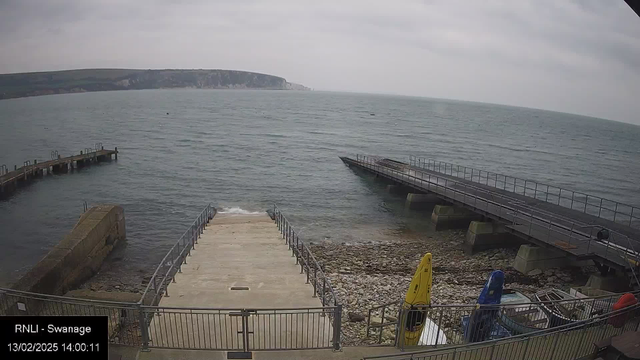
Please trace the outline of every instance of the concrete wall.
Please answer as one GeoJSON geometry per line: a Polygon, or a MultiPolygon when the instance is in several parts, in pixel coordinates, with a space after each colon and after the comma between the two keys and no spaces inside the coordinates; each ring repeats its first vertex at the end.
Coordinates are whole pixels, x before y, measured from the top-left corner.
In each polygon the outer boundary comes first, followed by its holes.
{"type": "Polygon", "coordinates": [[[70,233],[64,238],[38,263],[12,287],[17,290],[60,295],[78,286],[97,272],[106,257],[118,242],[126,238],[126,232],[124,212],[121,206],[109,205],[98,205],[85,212],[70,233]]]}

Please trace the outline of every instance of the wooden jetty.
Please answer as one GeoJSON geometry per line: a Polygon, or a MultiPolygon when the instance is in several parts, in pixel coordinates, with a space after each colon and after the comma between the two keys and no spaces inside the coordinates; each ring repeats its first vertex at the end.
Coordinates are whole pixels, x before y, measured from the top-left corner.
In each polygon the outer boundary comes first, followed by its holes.
{"type": "Polygon", "coordinates": [[[62,157],[55,152],[52,152],[52,159],[47,161],[40,161],[36,160],[30,161],[25,161],[20,168],[16,164],[11,172],[6,165],[0,165],[0,198],[6,197],[20,186],[24,185],[36,178],[42,177],[46,174],[65,173],[73,169],[77,169],[82,168],[94,163],[111,160],[114,156],[117,161],[118,151],[117,147],[113,150],[105,150],[103,146],[93,148],[86,148],[78,154],[66,157],[62,157]]]}

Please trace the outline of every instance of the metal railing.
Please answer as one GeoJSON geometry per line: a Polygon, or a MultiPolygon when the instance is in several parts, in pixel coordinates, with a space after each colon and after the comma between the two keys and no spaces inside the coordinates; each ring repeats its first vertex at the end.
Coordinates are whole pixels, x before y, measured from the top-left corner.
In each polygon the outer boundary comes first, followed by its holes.
{"type": "Polygon", "coordinates": [[[328,313],[334,323],[333,336],[334,349],[338,350],[341,346],[341,328],[342,306],[339,301],[331,284],[330,279],[326,276],[323,266],[319,264],[309,247],[299,237],[299,235],[279,208],[274,203],[273,213],[275,222],[286,244],[292,252],[292,256],[296,258],[296,264],[300,266],[300,274],[306,273],[306,282],[313,284],[313,297],[320,297],[322,307],[333,306],[336,310],[328,313]]]}
{"type": "Polygon", "coordinates": [[[340,306],[329,306],[313,308],[262,309],[186,308],[147,306],[135,303],[100,301],[34,293],[0,288],[0,316],[11,315],[25,316],[58,315],[107,316],[109,340],[112,344],[141,347],[144,351],[150,348],[199,349],[236,351],[320,349],[340,349],[340,306]]]}
{"type": "Polygon", "coordinates": [[[145,289],[139,302],[144,304],[157,305],[163,296],[169,296],[168,289],[168,285],[171,281],[175,282],[175,274],[181,271],[182,264],[186,264],[187,258],[190,254],[191,250],[194,249],[197,242],[209,222],[217,214],[217,210],[209,203],[173,246],[169,250],[157,267],[145,289]],[[151,295],[150,299],[146,298],[151,295]]]}
{"type": "Polygon", "coordinates": [[[276,205],[274,205],[274,220],[279,229],[286,244],[292,252],[292,256],[296,256],[296,264],[300,265],[300,273],[306,273],[307,282],[313,285],[314,292],[313,297],[319,296],[323,306],[341,306],[336,295],[329,279],[324,272],[324,268],[319,264],[309,248],[299,237],[294,228],[276,205]]]}
{"type": "Polygon", "coordinates": [[[43,294],[0,288],[0,316],[11,315],[37,316],[42,315],[56,315],[107,316],[109,339],[111,343],[130,346],[138,346],[142,345],[140,330],[141,326],[141,309],[140,304],[119,302],[90,300],[43,294]]]}
{"type": "Polygon", "coordinates": [[[265,309],[180,308],[170,307],[150,307],[142,306],[145,316],[148,321],[143,336],[143,348],[203,349],[246,352],[261,350],[340,349],[339,334],[340,329],[339,318],[340,306],[331,306],[312,308],[265,309]]]}
{"type": "Polygon", "coordinates": [[[459,178],[539,200],[591,215],[635,228],[640,230],[640,212],[637,207],[604,198],[538,182],[476,169],[445,162],[420,157],[410,156],[410,165],[459,178]]]}
{"type": "MultiPolygon", "coordinates": [[[[428,344],[421,344],[430,346],[451,345],[481,341],[491,338],[503,338],[578,321],[585,320],[612,311],[613,305],[624,293],[593,297],[551,301],[490,305],[464,304],[419,306],[409,310],[402,308],[403,301],[391,302],[370,308],[368,312],[367,329],[367,336],[373,343],[391,345],[404,348],[404,332],[399,332],[398,319],[414,318],[431,319],[436,327],[425,327],[424,338],[430,340],[428,344]],[[490,327],[480,327],[475,319],[484,319],[492,317],[498,320],[490,327]],[[382,338],[383,330],[387,329],[395,336],[392,341],[382,338]],[[555,313],[550,309],[556,309],[555,313]]],[[[640,292],[634,292],[636,297],[640,292]]]]}
{"type": "Polygon", "coordinates": [[[470,343],[391,355],[371,356],[363,359],[425,360],[480,359],[504,359],[515,360],[544,359],[563,360],[577,359],[593,354],[597,350],[593,344],[598,341],[630,331],[637,331],[640,324],[639,312],[640,303],[632,306],[601,315],[585,320],[566,324],[555,328],[537,331],[507,338],[470,343]]]}
{"type": "Polygon", "coordinates": [[[379,175],[385,176],[397,182],[425,191],[432,192],[449,200],[463,205],[501,221],[509,223],[508,228],[516,232],[546,243],[583,258],[594,256],[630,270],[634,279],[637,279],[634,268],[640,263],[640,255],[634,248],[640,248],[640,242],[614,231],[609,231],[610,237],[608,241],[602,241],[597,239],[598,228],[574,222],[570,219],[539,213],[523,204],[510,202],[506,204],[497,201],[495,194],[464,182],[454,180],[413,169],[404,169],[400,170],[381,164],[381,158],[357,155],[356,163],[379,175]]]}

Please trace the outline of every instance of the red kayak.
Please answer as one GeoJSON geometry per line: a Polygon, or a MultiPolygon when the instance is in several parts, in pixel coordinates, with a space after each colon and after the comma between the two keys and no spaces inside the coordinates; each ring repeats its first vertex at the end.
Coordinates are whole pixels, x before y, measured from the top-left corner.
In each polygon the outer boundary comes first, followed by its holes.
{"type": "MultiPolygon", "coordinates": [[[[630,293],[625,293],[627,294],[622,295],[620,299],[613,305],[613,311],[619,310],[627,307],[632,306],[638,303],[638,301],[634,295],[630,293]]],[[[609,319],[608,323],[617,328],[621,328],[632,313],[622,313],[622,314],[614,316],[609,319]]]]}

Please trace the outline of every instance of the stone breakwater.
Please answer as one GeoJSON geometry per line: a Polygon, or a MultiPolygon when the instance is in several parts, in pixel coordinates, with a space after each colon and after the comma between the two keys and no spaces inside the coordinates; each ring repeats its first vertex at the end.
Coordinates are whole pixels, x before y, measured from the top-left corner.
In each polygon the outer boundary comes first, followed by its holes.
{"type": "MultiPolygon", "coordinates": [[[[360,345],[376,343],[374,338],[366,339],[366,328],[368,308],[403,299],[421,257],[429,251],[433,256],[433,277],[432,304],[456,304],[475,303],[478,296],[492,270],[499,269],[505,272],[505,287],[519,290],[529,295],[543,288],[559,288],[567,290],[571,285],[584,285],[592,269],[584,268],[551,269],[532,276],[523,275],[511,267],[512,263],[517,253],[517,249],[496,249],[480,252],[471,256],[465,254],[462,247],[465,235],[464,231],[443,231],[432,235],[420,234],[406,234],[384,242],[338,243],[327,241],[310,245],[318,261],[322,263],[338,297],[343,304],[343,332],[345,345],[360,345]]],[[[393,333],[389,330],[384,330],[383,337],[384,342],[389,343],[393,341],[393,333]]]]}

